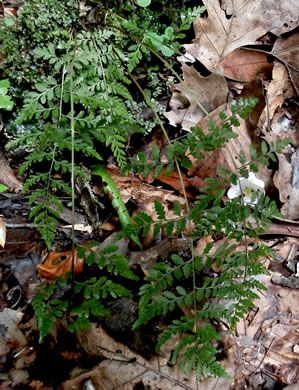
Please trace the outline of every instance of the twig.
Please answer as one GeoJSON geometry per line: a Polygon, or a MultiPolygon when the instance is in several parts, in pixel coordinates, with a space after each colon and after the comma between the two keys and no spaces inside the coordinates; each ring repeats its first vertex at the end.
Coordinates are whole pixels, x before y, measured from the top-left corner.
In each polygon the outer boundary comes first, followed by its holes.
{"type": "MultiPolygon", "coordinates": [[[[193,389],[168,375],[160,371],[153,368],[147,366],[124,356],[123,355],[123,360],[121,359],[107,358],[107,360],[119,362],[125,364],[133,363],[141,367],[145,368],[145,371],[135,377],[124,383],[113,388],[113,389],[117,389],[125,384],[129,383],[133,380],[144,374],[148,371],[150,371],[165,378],[179,386],[180,386],[184,389],[189,390],[193,390],[193,389]]],[[[120,356],[117,353],[106,348],[100,347],[101,349],[114,355],[120,356]]]]}

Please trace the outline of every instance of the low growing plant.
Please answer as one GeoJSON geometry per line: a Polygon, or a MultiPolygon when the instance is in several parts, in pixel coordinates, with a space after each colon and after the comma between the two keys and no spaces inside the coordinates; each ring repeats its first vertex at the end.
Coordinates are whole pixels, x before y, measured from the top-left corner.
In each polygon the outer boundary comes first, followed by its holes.
{"type": "MultiPolygon", "coordinates": [[[[172,363],[179,361],[183,370],[188,374],[195,368],[198,379],[204,376],[228,376],[217,359],[215,343],[221,339],[217,326],[223,323],[227,330],[232,331],[258,298],[257,291],[266,289],[257,277],[268,272],[258,259],[265,256],[273,256],[272,250],[258,240],[258,235],[264,232],[272,217],[281,216],[274,202],[264,195],[253,192],[251,201],[245,203],[240,177],[248,177],[249,171],[258,172],[258,162],[266,166],[287,143],[268,144],[262,142],[260,155],[252,146],[250,162],[246,160],[245,153],[240,151],[239,162],[234,162],[234,172],[218,166],[218,178],[205,178],[206,185],[193,203],[188,200],[182,177],[182,169],[189,169],[192,164],[189,156],[200,160],[205,158],[205,153],[228,146],[228,141],[238,135],[233,130],[240,125],[240,118],[245,119],[255,106],[256,99],[242,99],[232,103],[230,117],[223,110],[219,114],[220,124],[209,118],[206,131],[197,126],[180,139],[171,140],[158,113],[152,94],[143,87],[138,77],[140,65],[151,61],[154,56],[160,59],[166,69],[172,70],[173,54],[180,50],[179,39],[183,39],[193,20],[205,10],[200,6],[179,13],[174,10],[171,25],[150,25],[147,17],[139,27],[140,16],[156,14],[148,8],[150,1],[137,0],[137,5],[131,2],[106,9],[100,7],[99,18],[102,22],[101,27],[76,29],[74,24],[68,35],[57,44],[50,42],[33,50],[35,62],[42,62],[45,72],[25,95],[24,105],[18,115],[17,124],[31,123],[31,131],[9,142],[9,147],[25,146],[28,154],[20,172],[32,171],[24,186],[24,191],[34,188],[30,198],[31,214],[49,249],[55,236],[56,223],[64,207],[58,195],[63,191],[72,197],[72,210],[74,215],[75,196],[74,181],[77,174],[88,181],[91,177],[79,166],[75,157],[84,155],[93,166],[106,157],[96,151],[98,141],[110,148],[115,160],[125,173],[131,170],[147,175],[153,171],[158,179],[163,169],[168,176],[176,168],[179,175],[186,205],[174,203],[174,218],[167,218],[163,205],[156,200],[154,204],[158,219],[139,211],[132,220],[118,198],[120,221],[123,217],[121,237],[126,235],[137,243],[152,229],[155,238],[164,228],[168,236],[189,238],[190,256],[185,260],[177,253],[148,271],[139,291],[140,313],[134,329],[157,316],[178,312],[186,312],[177,318],[161,333],[156,350],[173,336],[182,335],[173,352],[172,363]],[[132,98],[137,89],[150,108],[168,143],[166,159],[161,161],[159,147],[153,147],[150,162],[142,152],[128,163],[125,150],[128,133],[144,131],[136,121],[131,106],[141,103],[132,98]],[[225,200],[225,191],[231,183],[240,185],[240,196],[231,200],[225,200]],[[201,254],[195,254],[195,242],[208,236],[214,236],[214,243],[208,243],[201,254]],[[35,173],[35,166],[43,162],[43,171],[35,173]],[[223,244],[217,245],[221,237],[223,244]],[[56,173],[64,176],[58,179],[56,173]]],[[[107,300],[132,295],[123,278],[137,280],[136,276],[129,267],[127,259],[118,252],[117,241],[103,249],[95,249],[96,244],[78,248],[78,255],[86,259],[86,267],[95,272],[100,268],[105,274],[99,277],[91,276],[86,279],[69,274],[53,283],[42,283],[33,301],[41,334],[41,340],[46,336],[55,320],[69,312],[70,332],[89,325],[90,319],[108,315],[107,300]],[[69,300],[59,298],[59,288],[66,284],[72,285],[69,300]],[[116,275],[121,277],[121,283],[115,282],[116,275]]],[[[109,179],[100,165],[92,170],[109,186],[109,179]]],[[[73,226],[72,235],[74,262],[75,246],[73,226]]]]}

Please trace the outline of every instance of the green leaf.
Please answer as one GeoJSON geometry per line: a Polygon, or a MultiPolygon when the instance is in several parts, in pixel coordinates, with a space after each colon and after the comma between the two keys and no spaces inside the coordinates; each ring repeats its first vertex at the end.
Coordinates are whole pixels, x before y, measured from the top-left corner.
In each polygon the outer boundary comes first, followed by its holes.
{"type": "Polygon", "coordinates": [[[149,6],[151,4],[151,0],[136,0],[136,3],[140,6],[145,8],[149,6]]]}
{"type": "Polygon", "coordinates": [[[155,178],[160,178],[158,177],[162,174],[163,168],[163,164],[159,164],[161,165],[157,165],[155,169],[155,178]]]}
{"type": "Polygon", "coordinates": [[[3,192],[7,190],[9,188],[4,185],[0,183],[0,192],[3,192]]]}
{"type": "Polygon", "coordinates": [[[164,220],[165,218],[165,211],[163,206],[158,200],[154,200],[154,206],[156,211],[158,215],[158,217],[160,220],[164,220]]]}
{"type": "Polygon", "coordinates": [[[10,17],[6,17],[4,20],[5,25],[9,27],[13,26],[15,23],[15,22],[14,18],[10,17]]]}
{"type": "Polygon", "coordinates": [[[170,235],[171,237],[171,235],[173,231],[174,226],[174,222],[173,221],[169,221],[166,223],[166,227],[165,225],[168,238],[170,235]]]}
{"type": "Polygon", "coordinates": [[[180,203],[176,200],[174,202],[174,215],[179,216],[181,215],[182,208],[180,203]]]}
{"type": "Polygon", "coordinates": [[[165,174],[167,177],[170,176],[174,169],[174,165],[175,164],[171,163],[167,165],[165,172],[165,174]]]}
{"type": "Polygon", "coordinates": [[[242,150],[239,152],[239,160],[242,165],[243,165],[245,164],[247,160],[245,152],[242,150]]]}
{"type": "Polygon", "coordinates": [[[160,159],[160,150],[157,145],[155,145],[152,147],[151,154],[153,162],[158,163],[159,163],[160,159]]]}
{"type": "Polygon", "coordinates": [[[268,149],[267,143],[264,141],[263,140],[261,144],[262,154],[265,155],[267,153],[268,149]]]}

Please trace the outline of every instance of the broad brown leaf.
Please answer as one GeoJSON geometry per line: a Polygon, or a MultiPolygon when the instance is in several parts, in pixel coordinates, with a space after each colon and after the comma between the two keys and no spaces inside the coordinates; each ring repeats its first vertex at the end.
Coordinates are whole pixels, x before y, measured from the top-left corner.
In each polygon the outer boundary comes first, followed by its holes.
{"type": "MultiPolygon", "coordinates": [[[[52,280],[64,275],[67,272],[72,270],[72,250],[64,252],[51,252],[44,263],[37,266],[38,268],[38,277],[47,280],[52,280]]],[[[74,267],[75,273],[81,273],[83,270],[84,259],[79,258],[75,249],[74,258],[74,267]]]]}
{"type": "Polygon", "coordinates": [[[242,50],[243,49],[236,49],[222,60],[220,64],[223,67],[225,76],[231,79],[239,81],[248,82],[255,79],[257,73],[262,73],[266,74],[270,77],[273,66],[267,60],[267,54],[259,52],[242,50]]]}
{"type": "Polygon", "coordinates": [[[255,43],[257,39],[261,37],[269,31],[277,35],[287,32],[295,28],[298,22],[299,8],[299,2],[295,0],[233,0],[235,1],[227,0],[223,1],[215,0],[203,0],[207,7],[208,18],[197,18],[194,24],[195,35],[196,37],[193,43],[184,45],[188,53],[204,64],[211,72],[215,71],[222,59],[234,50],[239,47],[255,43]]]}
{"type": "Polygon", "coordinates": [[[184,82],[175,84],[172,89],[172,96],[169,104],[172,110],[164,113],[171,125],[175,126],[180,123],[184,130],[190,130],[190,128],[195,126],[198,121],[206,115],[204,113],[199,106],[198,101],[202,105],[207,112],[210,112],[222,104],[226,102],[228,93],[227,83],[223,75],[218,73],[214,73],[207,77],[202,77],[194,67],[182,63],[182,68],[184,76],[184,82]]]}

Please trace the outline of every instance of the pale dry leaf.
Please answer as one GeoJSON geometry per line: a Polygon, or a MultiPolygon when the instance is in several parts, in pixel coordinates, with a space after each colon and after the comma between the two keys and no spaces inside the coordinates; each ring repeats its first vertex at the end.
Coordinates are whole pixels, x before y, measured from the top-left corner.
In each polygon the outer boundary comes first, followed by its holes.
{"type": "MultiPolygon", "coordinates": [[[[284,65],[280,63],[276,62],[275,63],[273,70],[272,80],[269,85],[267,89],[267,94],[268,106],[264,108],[264,110],[261,115],[258,124],[259,130],[260,128],[265,135],[268,129],[268,122],[272,123],[271,122],[273,118],[276,111],[281,108],[285,101],[295,95],[295,92],[289,79],[288,72],[284,65]]],[[[267,135],[266,137],[268,142],[267,135]]]]}
{"type": "Polygon", "coordinates": [[[252,80],[256,77],[257,73],[270,74],[274,64],[270,64],[267,59],[267,54],[259,52],[239,49],[236,49],[222,60],[220,64],[223,67],[225,76],[231,79],[239,81],[248,82],[252,80]]]}
{"type": "Polygon", "coordinates": [[[22,191],[23,185],[21,182],[16,176],[13,170],[9,165],[9,163],[6,159],[4,155],[0,152],[0,164],[1,168],[0,173],[0,182],[3,184],[7,186],[9,191],[13,191],[17,193],[21,191],[22,191]]]}
{"type": "Polygon", "coordinates": [[[249,338],[249,343],[240,349],[242,360],[246,362],[242,371],[243,378],[258,370],[264,370],[279,381],[288,384],[296,383],[299,378],[299,356],[292,350],[298,341],[299,312],[298,307],[299,290],[286,288],[271,284],[271,274],[264,283],[267,288],[267,293],[258,292],[260,299],[255,302],[257,308],[249,313],[246,319],[246,334],[245,336],[244,322],[240,322],[237,327],[239,342],[243,336],[249,338]]]}
{"type": "Polygon", "coordinates": [[[295,89],[298,96],[299,96],[299,30],[291,33],[283,37],[279,37],[276,41],[274,45],[271,53],[278,59],[282,61],[287,66],[291,81],[295,89]]]}
{"type": "Polygon", "coordinates": [[[299,220],[299,150],[298,148],[291,158],[291,164],[286,159],[283,166],[279,168],[279,173],[274,178],[274,182],[279,190],[280,195],[280,199],[284,199],[285,203],[282,208],[282,212],[288,219],[295,220],[299,220]],[[285,185],[281,185],[278,188],[278,177],[279,177],[281,182],[283,179],[285,185]],[[285,170],[288,174],[284,179],[285,170]],[[286,182],[287,177],[290,181],[286,182]]]}
{"type": "MultiPolygon", "coordinates": [[[[74,230],[77,231],[85,232],[91,234],[93,230],[93,227],[91,225],[83,224],[85,223],[80,223],[78,224],[74,224],[74,230]]],[[[67,229],[71,229],[72,227],[72,225],[65,225],[61,227],[67,229]]]]}
{"type": "MultiPolygon", "coordinates": [[[[132,351],[126,346],[110,337],[102,327],[92,324],[90,329],[85,329],[77,333],[78,340],[83,349],[91,356],[105,358],[102,362],[91,371],[63,383],[63,390],[79,390],[83,380],[91,378],[93,384],[96,390],[108,390],[118,388],[122,390],[133,390],[137,384],[142,384],[147,390],[154,390],[158,388],[165,390],[180,390],[184,389],[191,390],[198,388],[198,383],[193,370],[187,378],[178,365],[172,366],[168,365],[171,354],[176,345],[179,340],[179,336],[171,338],[167,343],[162,346],[159,356],[154,356],[147,360],[137,353],[132,351]]],[[[201,384],[207,390],[212,390],[218,388],[225,390],[229,390],[232,379],[216,378],[203,378],[201,384]]],[[[222,362],[229,372],[233,373],[235,362],[230,358],[222,362]]]]}
{"type": "Polygon", "coordinates": [[[173,191],[162,189],[157,188],[151,185],[144,183],[136,177],[130,174],[127,176],[121,176],[119,173],[119,168],[114,166],[110,166],[106,168],[109,172],[111,177],[122,197],[125,204],[131,199],[135,201],[140,204],[147,204],[154,203],[154,200],[158,200],[162,203],[170,202],[171,203],[176,200],[183,206],[185,203],[183,197],[176,196],[173,191]]]}
{"type": "Polygon", "coordinates": [[[215,71],[222,59],[235,49],[245,45],[254,44],[258,38],[262,37],[266,32],[271,32],[277,35],[290,31],[296,27],[299,19],[299,2],[296,0],[232,0],[224,2],[217,0],[204,0],[208,14],[208,18],[197,18],[194,24],[195,38],[193,43],[184,45],[188,54],[190,54],[205,65],[211,72],[215,71]]]}
{"type": "MultiPolygon", "coordinates": [[[[240,150],[244,151],[247,161],[251,161],[250,148],[250,144],[259,150],[261,141],[259,137],[257,137],[254,131],[243,118],[239,118],[240,126],[233,129],[233,131],[239,136],[236,138],[230,139],[227,143],[228,148],[225,146],[215,151],[204,153],[205,157],[203,160],[197,160],[191,156],[189,156],[192,162],[192,167],[189,171],[189,175],[192,176],[198,177],[203,180],[207,177],[217,177],[217,173],[216,169],[218,165],[226,168],[230,171],[235,171],[234,162],[236,162],[239,168],[240,164],[238,161],[240,150]],[[231,154],[232,154],[234,161],[232,161],[231,154]],[[230,153],[228,150],[229,147],[230,153]]],[[[272,171],[259,163],[259,173],[257,174],[258,178],[264,181],[266,189],[271,183],[271,179],[272,171]]],[[[210,114],[217,124],[221,122],[219,118],[219,111],[224,110],[229,118],[231,114],[230,110],[225,103],[210,114]]],[[[208,117],[204,117],[197,125],[202,128],[206,133],[208,117]]],[[[205,182],[201,182],[199,187],[206,186],[205,182]]],[[[195,182],[191,179],[191,183],[195,182]]]]}
{"type": "Polygon", "coordinates": [[[202,105],[207,112],[210,112],[222,104],[226,102],[228,93],[227,84],[223,74],[217,73],[216,72],[207,77],[202,77],[194,67],[182,64],[184,82],[175,84],[172,89],[172,96],[169,104],[172,111],[164,112],[164,114],[168,119],[171,125],[175,126],[180,123],[184,130],[190,130],[190,128],[195,126],[198,121],[206,115],[204,113],[199,106],[198,101],[202,105]]]}
{"type": "Polygon", "coordinates": [[[6,226],[4,222],[2,217],[0,217],[0,245],[4,248],[6,241],[6,226]]]}

